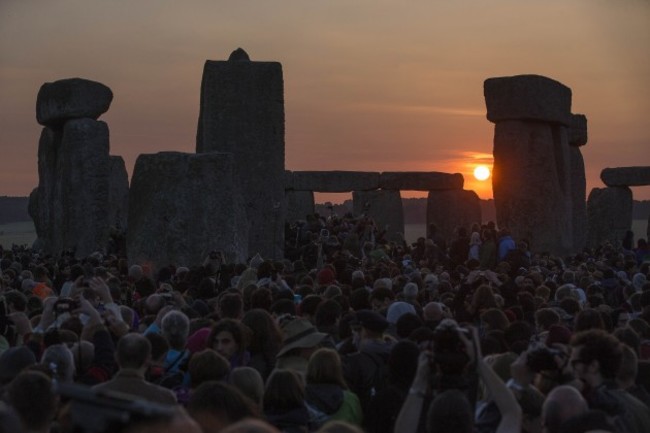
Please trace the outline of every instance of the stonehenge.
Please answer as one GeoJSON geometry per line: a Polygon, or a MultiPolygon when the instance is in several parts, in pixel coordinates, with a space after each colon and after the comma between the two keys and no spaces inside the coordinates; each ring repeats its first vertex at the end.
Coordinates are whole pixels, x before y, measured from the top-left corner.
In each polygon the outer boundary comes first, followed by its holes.
{"type": "Polygon", "coordinates": [[[234,154],[235,174],[241,186],[249,226],[248,241],[248,250],[260,253],[263,257],[282,258],[284,245],[284,217],[286,210],[284,194],[285,125],[284,116],[284,88],[282,66],[279,62],[267,62],[251,61],[247,53],[240,48],[234,51],[227,61],[206,61],[203,72],[196,146],[196,153],[217,152],[228,152],[234,154]]]}
{"type": "Polygon", "coordinates": [[[488,119],[495,124],[494,144],[493,191],[499,227],[508,227],[515,238],[528,240],[531,249],[563,255],[579,251],[584,247],[586,219],[584,163],[579,148],[587,142],[586,117],[571,114],[571,89],[556,81],[539,75],[518,75],[520,76],[491,78],[484,82],[484,92],[488,119]]]}
{"type": "MultiPolygon", "coordinates": [[[[632,167],[606,168],[601,171],[601,179],[607,188],[594,188],[590,193],[587,204],[589,221],[588,228],[588,246],[595,247],[604,242],[609,242],[615,245],[620,244],[627,231],[631,229],[633,208],[633,195],[630,186],[650,186],[650,166],[636,166],[632,167]]],[[[650,235],[650,214],[649,216],[646,236],[650,235]]]]}
{"type": "Polygon", "coordinates": [[[173,152],[162,152],[156,154],[140,155],[135,164],[129,195],[129,211],[127,239],[127,249],[130,261],[137,263],[151,263],[154,269],[174,263],[188,266],[203,262],[211,251],[222,251],[228,260],[242,262],[248,258],[248,226],[240,186],[235,175],[236,167],[233,154],[215,152],[196,154],[173,152]]]}
{"type": "Polygon", "coordinates": [[[381,172],[327,171],[286,171],[285,176],[285,185],[287,201],[287,221],[291,222],[304,218],[306,209],[313,213],[314,205],[313,191],[331,193],[352,192],[353,202],[353,213],[357,215],[366,214],[374,218],[377,226],[383,229],[387,226],[387,240],[403,240],[404,230],[404,219],[400,191],[427,191],[435,196],[433,203],[430,198],[428,203],[427,224],[436,224],[440,229],[441,234],[451,237],[460,222],[470,224],[481,221],[481,215],[479,199],[475,193],[463,190],[464,180],[462,175],[458,173],[453,174],[437,172],[381,172]],[[463,210],[472,210],[468,215],[471,220],[460,216],[463,210]],[[439,201],[439,197],[450,197],[450,202],[439,201]],[[450,193],[440,196],[433,193],[450,193]]]}
{"type": "MultiPolygon", "coordinates": [[[[97,119],[109,109],[114,94],[106,85],[77,77],[43,84],[37,96],[36,119],[43,126],[38,149],[39,183],[30,196],[29,211],[36,228],[39,244],[47,253],[58,254],[70,249],[78,258],[107,249],[112,233],[125,233],[129,261],[150,263],[153,269],[171,263],[198,264],[213,250],[223,251],[230,261],[243,261],[258,252],[264,258],[280,259],[283,255],[285,222],[292,222],[314,212],[314,193],[352,192],[354,213],[372,216],[380,228],[388,227],[387,239],[400,240],[405,229],[400,191],[424,191],[428,193],[427,225],[436,224],[441,235],[451,238],[456,227],[482,221],[479,200],[475,192],[464,190],[464,179],[460,173],[419,172],[285,171],[284,85],[281,63],[251,61],[247,53],[239,48],[225,61],[206,61],[203,71],[195,153],[163,152],[138,157],[130,184],[123,158],[110,155],[108,124],[97,119]]],[[[580,148],[588,142],[587,117],[571,113],[571,90],[557,81],[537,75],[489,78],[483,83],[488,120],[494,123],[494,150],[493,187],[498,226],[508,228],[515,238],[528,240],[531,249],[565,256],[605,241],[619,241],[630,226],[632,197],[630,186],[650,185],[650,167],[605,168],[600,175],[606,187],[593,189],[587,201],[584,160],[580,148]]]]}
{"type": "Polygon", "coordinates": [[[71,251],[78,257],[84,257],[96,251],[106,250],[112,229],[126,230],[126,210],[125,198],[128,193],[128,176],[121,158],[109,156],[109,132],[107,124],[96,119],[109,108],[113,95],[109,88],[100,83],[79,78],[72,78],[44,84],[39,91],[36,105],[37,121],[44,126],[39,142],[38,157],[39,185],[30,195],[29,212],[34,221],[39,243],[46,252],[54,254],[71,251]]]}

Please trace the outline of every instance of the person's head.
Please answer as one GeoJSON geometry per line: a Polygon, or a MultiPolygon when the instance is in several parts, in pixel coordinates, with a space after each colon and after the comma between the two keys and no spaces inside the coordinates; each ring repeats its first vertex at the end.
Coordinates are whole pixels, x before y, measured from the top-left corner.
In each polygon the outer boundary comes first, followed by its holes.
{"type": "Polygon", "coordinates": [[[306,380],[308,384],[327,384],[338,385],[347,390],[347,385],[343,377],[340,355],[334,349],[321,348],[312,354],[309,360],[307,368],[306,380]]]}
{"type": "Polygon", "coordinates": [[[622,355],[621,364],[617,373],[616,378],[617,382],[622,389],[626,389],[634,385],[638,372],[638,359],[634,350],[627,345],[623,345],[622,350],[622,355]]]}
{"type": "Polygon", "coordinates": [[[65,344],[54,344],[56,345],[49,346],[43,353],[40,364],[44,366],[50,370],[55,378],[63,382],[72,382],[74,377],[75,365],[72,353],[65,344]]]}
{"type": "Polygon", "coordinates": [[[386,308],[390,305],[394,298],[394,294],[390,288],[384,287],[376,287],[371,293],[369,297],[369,301],[371,306],[374,311],[379,311],[386,308]]]}
{"type": "Polygon", "coordinates": [[[191,393],[187,408],[190,415],[200,426],[204,433],[218,432],[227,426],[240,420],[251,417],[258,417],[258,413],[252,404],[241,392],[231,385],[214,381],[210,381],[204,383],[191,393]]]}
{"type": "Polygon", "coordinates": [[[535,321],[538,331],[548,331],[551,326],[559,324],[561,319],[558,313],[554,309],[550,308],[541,308],[535,312],[535,321]]]}
{"type": "Polygon", "coordinates": [[[475,292],[472,299],[471,307],[474,312],[479,312],[484,309],[487,309],[497,307],[496,301],[494,295],[490,286],[483,284],[478,287],[475,292]]]}
{"type": "Polygon", "coordinates": [[[299,318],[288,321],[282,327],[284,337],[283,344],[277,355],[279,357],[287,356],[292,354],[296,356],[300,356],[308,360],[314,351],[318,349],[321,343],[329,334],[318,332],[317,328],[312,325],[310,321],[306,319],[299,318]]]}
{"type": "Polygon", "coordinates": [[[264,382],[259,372],[255,369],[251,367],[237,367],[231,371],[229,380],[231,384],[239,390],[259,407],[262,405],[264,393],[264,382]]]}
{"type": "Polygon", "coordinates": [[[116,362],[120,368],[135,369],[145,369],[151,360],[151,342],[144,336],[137,333],[129,333],[120,338],[117,344],[115,355],[116,362]]]}
{"type": "Polygon", "coordinates": [[[490,308],[482,313],[480,316],[481,323],[486,331],[495,330],[500,330],[505,331],[510,323],[507,317],[503,311],[497,308],[490,308]]]}
{"type": "Polygon", "coordinates": [[[423,311],[423,316],[425,321],[438,322],[447,317],[448,317],[448,307],[444,304],[440,302],[430,302],[424,306],[423,311]]]}
{"type": "Polygon", "coordinates": [[[218,311],[221,318],[239,319],[243,316],[243,301],[241,295],[238,293],[225,293],[220,296],[218,303],[218,311]]]}
{"type": "Polygon", "coordinates": [[[183,350],[189,335],[189,318],[183,313],[176,310],[171,310],[163,318],[161,324],[161,333],[167,340],[171,348],[177,350],[183,350]]]}
{"type": "MultiPolygon", "coordinates": [[[[269,312],[263,309],[254,309],[246,312],[242,319],[242,324],[251,330],[249,349],[252,353],[268,353],[274,356],[277,352],[282,343],[282,333],[278,325],[269,312]]],[[[290,300],[289,302],[294,305],[290,300]]]]}
{"type": "Polygon", "coordinates": [[[574,331],[576,332],[585,331],[591,329],[605,329],[605,327],[601,315],[597,310],[589,308],[578,312],[575,318],[574,331]]]}
{"type": "Polygon", "coordinates": [[[205,382],[212,381],[222,381],[226,380],[230,372],[230,362],[221,355],[212,349],[206,349],[192,355],[188,365],[192,388],[196,388],[205,382]]]}
{"type": "Polygon", "coordinates": [[[426,429],[428,433],[447,433],[451,432],[458,433],[472,433],[474,416],[472,408],[466,396],[459,390],[454,389],[445,391],[437,395],[430,405],[427,416],[426,429]]]}
{"type": "Polygon", "coordinates": [[[586,412],[589,409],[587,403],[580,393],[576,388],[566,385],[562,385],[554,388],[548,395],[542,407],[542,424],[546,433],[558,433],[562,423],[571,418],[586,412]]]}
{"type": "Polygon", "coordinates": [[[620,366],[622,355],[621,343],[612,335],[602,330],[589,330],[575,334],[571,340],[572,351],[570,359],[570,362],[576,377],[592,387],[600,385],[604,379],[614,380],[620,366]]]}
{"type": "Polygon", "coordinates": [[[301,378],[292,370],[275,369],[270,375],[266,383],[263,401],[264,411],[279,412],[287,412],[303,406],[304,402],[304,389],[301,378]]]}
{"type": "Polygon", "coordinates": [[[232,319],[223,319],[216,323],[212,330],[208,339],[214,350],[224,357],[229,360],[234,356],[238,355],[244,352],[247,346],[247,337],[246,330],[240,322],[232,319]]]}
{"type": "Polygon", "coordinates": [[[26,431],[40,431],[49,432],[49,426],[55,415],[57,403],[57,398],[52,389],[52,382],[50,378],[42,372],[32,371],[26,371],[19,374],[8,387],[8,398],[11,404],[16,411],[20,419],[23,426],[26,431]]]}

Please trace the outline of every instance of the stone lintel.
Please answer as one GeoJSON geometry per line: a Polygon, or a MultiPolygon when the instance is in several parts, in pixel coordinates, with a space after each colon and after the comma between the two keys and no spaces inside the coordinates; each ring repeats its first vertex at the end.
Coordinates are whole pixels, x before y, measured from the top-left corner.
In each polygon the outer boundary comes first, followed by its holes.
{"type": "Polygon", "coordinates": [[[490,78],[484,81],[484,93],[487,110],[487,119],[494,123],[506,120],[527,120],[557,123],[567,126],[571,126],[571,89],[557,81],[540,75],[518,75],[516,76],[490,78]]]}
{"type": "Polygon", "coordinates": [[[293,189],[297,191],[332,192],[344,192],[374,190],[379,189],[379,183],[380,173],[376,172],[336,171],[293,171],[293,189]]]}
{"type": "Polygon", "coordinates": [[[618,186],[646,186],[650,185],[650,166],[636,166],[632,167],[606,168],[601,171],[601,179],[606,185],[611,187],[618,186]]]}
{"type": "Polygon", "coordinates": [[[461,173],[456,173],[453,174],[440,172],[382,172],[380,176],[379,187],[386,190],[406,190],[421,191],[444,190],[462,190],[464,185],[464,179],[461,173]]]}

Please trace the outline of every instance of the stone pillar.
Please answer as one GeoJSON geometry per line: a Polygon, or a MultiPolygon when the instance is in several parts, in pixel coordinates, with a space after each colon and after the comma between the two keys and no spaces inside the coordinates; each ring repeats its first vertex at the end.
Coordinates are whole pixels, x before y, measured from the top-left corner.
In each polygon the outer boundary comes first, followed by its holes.
{"type": "Polygon", "coordinates": [[[121,233],[126,233],[128,214],[128,193],[129,189],[128,174],[126,170],[125,163],[121,156],[110,156],[110,177],[109,202],[110,206],[109,211],[109,223],[111,228],[116,230],[121,233]]]}
{"type": "Polygon", "coordinates": [[[202,77],[200,111],[198,125],[196,152],[200,153],[217,151],[233,153],[235,163],[235,172],[243,194],[249,230],[248,250],[252,256],[258,252],[265,258],[279,258],[283,257],[284,237],[284,217],[286,210],[284,191],[284,110],[282,65],[276,62],[252,62],[243,50],[239,49],[232,53],[228,61],[206,61],[202,77]]]}
{"type": "Polygon", "coordinates": [[[620,245],[627,231],[631,229],[632,224],[633,204],[632,191],[627,187],[617,187],[595,188],[590,192],[587,204],[588,214],[588,246],[594,248],[605,242],[610,242],[616,246],[620,245]]]}
{"type": "Polygon", "coordinates": [[[230,262],[244,262],[247,258],[247,226],[242,198],[236,178],[233,154],[212,152],[197,155],[174,152],[163,152],[158,154],[140,155],[137,159],[130,187],[127,244],[128,258],[131,263],[148,263],[155,269],[171,264],[189,266],[202,263],[212,250],[222,251],[230,262]],[[220,185],[209,189],[208,185],[220,185]]]}
{"type": "Polygon", "coordinates": [[[314,193],[311,191],[299,191],[287,190],[285,194],[287,206],[286,222],[293,223],[299,220],[305,220],[307,215],[314,214],[315,210],[314,193]]]}
{"type": "Polygon", "coordinates": [[[495,122],[493,181],[493,188],[498,226],[509,228],[516,239],[528,239],[533,251],[548,251],[555,254],[563,255],[574,251],[573,216],[573,201],[575,195],[571,182],[571,167],[579,169],[580,162],[575,152],[572,158],[569,146],[568,127],[572,124],[571,105],[571,90],[560,83],[545,77],[532,75],[492,78],[485,81],[484,88],[488,120],[495,122]]]}
{"type": "Polygon", "coordinates": [[[109,132],[106,123],[95,120],[109,108],[113,95],[108,87],[98,82],[77,78],[72,78],[44,84],[38,92],[36,110],[37,121],[44,126],[39,143],[38,158],[39,184],[30,197],[29,211],[34,221],[40,246],[48,253],[59,254],[65,250],[74,251],[77,257],[85,257],[96,251],[105,251],[109,238],[109,228],[119,207],[122,214],[119,218],[124,221],[126,217],[124,198],[128,193],[128,180],[123,160],[120,167],[113,169],[116,161],[109,156],[109,132]],[[120,173],[112,176],[112,170],[120,173]],[[119,176],[121,181],[111,180],[119,176]]]}
{"type": "Polygon", "coordinates": [[[400,242],[404,237],[404,217],[400,191],[376,190],[373,191],[353,191],[353,214],[358,216],[363,214],[367,215],[373,219],[380,230],[387,228],[386,240],[400,242]]]}
{"type": "Polygon", "coordinates": [[[427,228],[432,223],[437,226],[439,234],[445,238],[448,242],[454,238],[456,228],[463,227],[470,229],[472,224],[482,222],[480,200],[478,196],[474,191],[468,190],[438,190],[429,192],[427,204],[427,228]]]}
{"type": "Polygon", "coordinates": [[[587,127],[587,119],[585,115],[573,114],[569,133],[569,161],[570,170],[568,178],[570,184],[572,207],[573,251],[581,251],[586,246],[587,236],[587,219],[586,196],[586,179],[584,161],[580,148],[586,144],[588,140],[587,127]]]}

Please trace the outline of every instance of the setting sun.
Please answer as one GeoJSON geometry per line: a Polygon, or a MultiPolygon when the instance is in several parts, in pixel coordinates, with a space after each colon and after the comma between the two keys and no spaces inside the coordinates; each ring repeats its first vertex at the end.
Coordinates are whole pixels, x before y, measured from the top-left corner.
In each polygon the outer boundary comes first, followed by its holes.
{"type": "Polygon", "coordinates": [[[482,181],[487,180],[490,176],[490,171],[488,167],[484,165],[478,165],[474,170],[474,176],[477,180],[482,181]]]}

